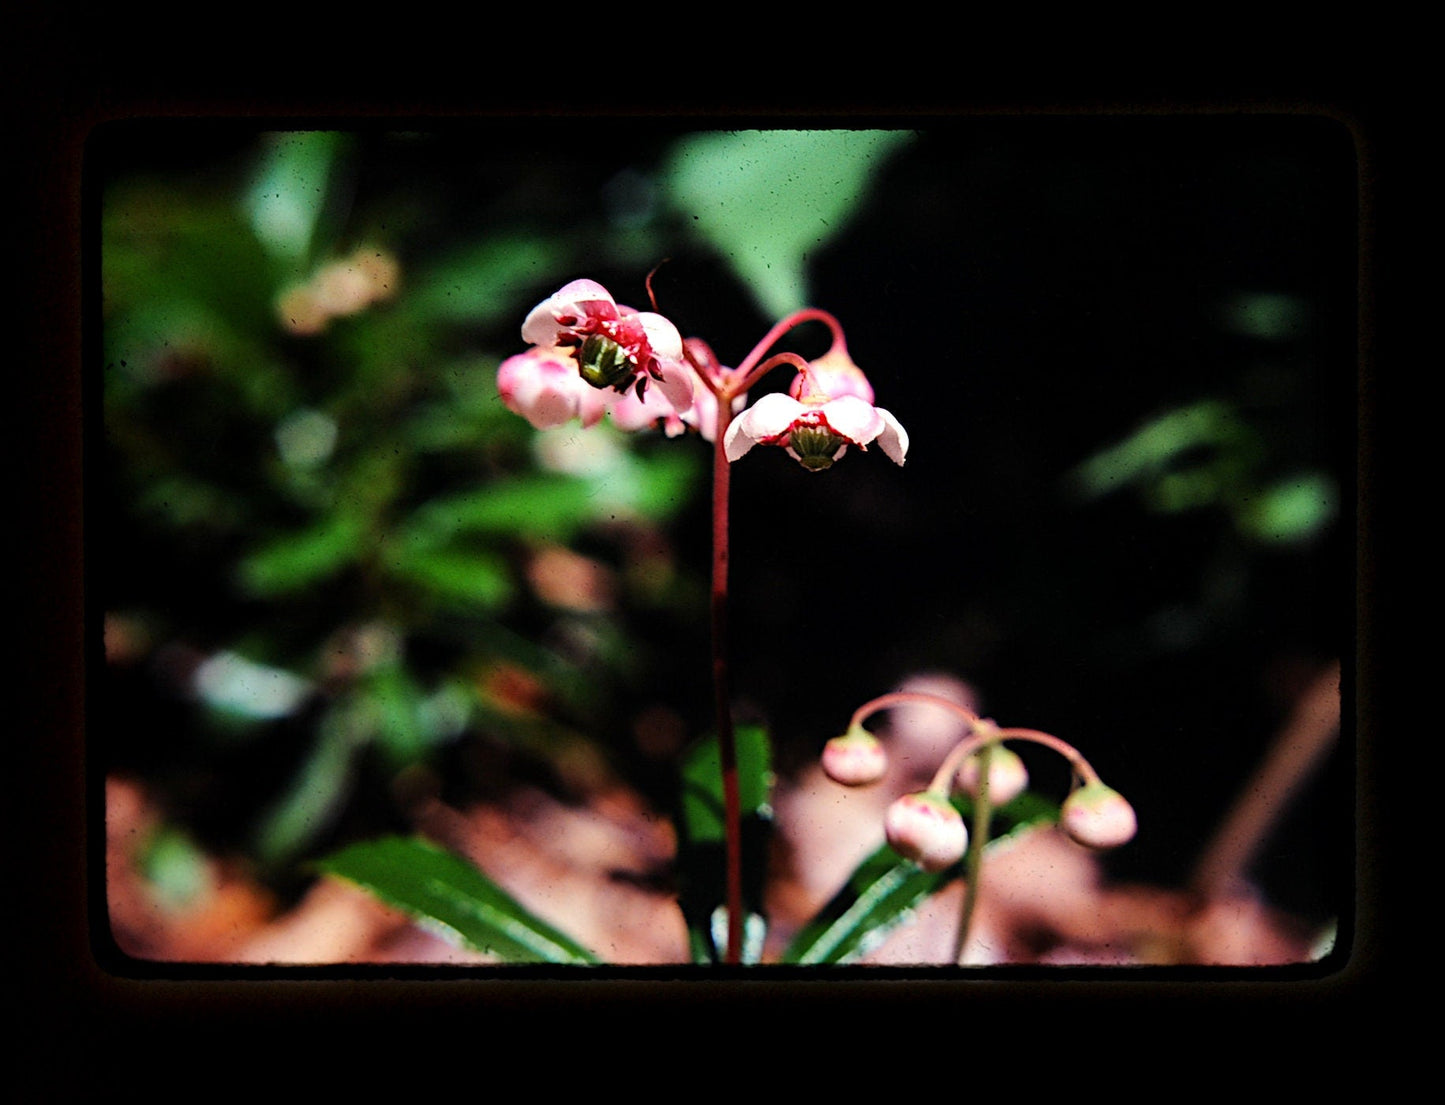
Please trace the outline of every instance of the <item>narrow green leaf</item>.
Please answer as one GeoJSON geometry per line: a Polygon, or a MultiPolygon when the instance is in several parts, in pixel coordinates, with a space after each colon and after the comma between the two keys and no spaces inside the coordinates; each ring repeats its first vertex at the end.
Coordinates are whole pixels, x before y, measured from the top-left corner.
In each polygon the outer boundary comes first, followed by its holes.
{"type": "Polygon", "coordinates": [[[565,541],[591,518],[588,499],[594,490],[588,481],[576,478],[539,475],[521,477],[490,485],[484,488],[432,501],[417,511],[412,523],[417,529],[442,537],[460,533],[502,533],[565,541]]]}
{"type": "Polygon", "coordinates": [[[319,869],[355,884],[410,914],[429,929],[464,946],[514,962],[539,962],[587,966],[601,962],[592,953],[524,908],[482,872],[462,858],[417,838],[391,837],[355,844],[318,862],[319,869]]]}
{"type": "MultiPolygon", "coordinates": [[[[726,837],[720,751],[715,737],[710,737],[688,752],[682,765],[679,867],[679,903],[687,923],[694,962],[719,962],[726,931],[726,837]]],[[[772,784],[771,747],[765,728],[742,724],[735,729],[741,816],[745,952],[759,951],[767,928],[762,907],[772,821],[770,798],[772,784]]]]}
{"type": "Polygon", "coordinates": [[[272,541],[243,560],[239,567],[240,581],[247,590],[259,595],[271,595],[293,592],[322,581],[356,560],[361,551],[361,522],[353,515],[338,513],[308,528],[272,541]]]}
{"type": "Polygon", "coordinates": [[[493,552],[452,546],[431,549],[418,542],[402,540],[388,546],[385,562],[391,572],[421,587],[437,599],[450,606],[476,610],[494,610],[506,604],[513,592],[512,577],[505,560],[493,552]]]}
{"type": "Polygon", "coordinates": [[[355,754],[374,732],[373,723],[364,704],[345,702],[330,709],[320,723],[316,745],[281,797],[265,812],[255,833],[254,850],[264,863],[279,863],[295,855],[332,825],[351,789],[355,754]]]}

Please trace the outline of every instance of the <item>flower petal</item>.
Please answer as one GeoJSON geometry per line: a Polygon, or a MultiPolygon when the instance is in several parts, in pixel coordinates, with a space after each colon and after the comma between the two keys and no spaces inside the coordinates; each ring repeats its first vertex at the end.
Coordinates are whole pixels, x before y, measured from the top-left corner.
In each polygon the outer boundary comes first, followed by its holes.
{"type": "Polygon", "coordinates": [[[681,362],[683,357],[683,345],[680,333],[672,322],[663,316],[652,312],[639,312],[636,317],[643,327],[652,350],[661,358],[681,362]]]}
{"type": "Polygon", "coordinates": [[[856,396],[847,395],[828,402],[818,409],[833,431],[853,444],[865,446],[883,432],[886,424],[875,407],[856,396]]]}
{"type": "Polygon", "coordinates": [[[724,450],[726,458],[729,462],[734,462],[751,450],[758,441],[748,433],[745,421],[741,417],[731,422],[724,438],[724,450]]]}
{"type": "Polygon", "coordinates": [[[762,397],[739,417],[738,422],[746,425],[748,434],[757,440],[764,441],[786,434],[796,422],[812,408],[782,393],[770,393],[762,397]]]}
{"type": "Polygon", "coordinates": [[[878,444],[886,455],[901,467],[905,462],[905,458],[909,443],[909,438],[907,432],[890,412],[877,407],[877,412],[883,419],[886,426],[878,438],[878,444]]]}
{"type": "Polygon", "coordinates": [[[656,366],[662,378],[651,381],[650,387],[656,387],[671,405],[675,412],[679,414],[691,408],[694,401],[694,374],[692,368],[678,359],[660,358],[656,366]]]}
{"type": "Polygon", "coordinates": [[[563,334],[570,332],[581,319],[593,315],[609,318],[617,317],[616,305],[611,294],[597,282],[587,279],[579,279],[571,282],[532,309],[522,327],[523,340],[535,345],[544,346],[554,345],[563,334]],[[574,320],[563,323],[562,319],[574,320]]]}

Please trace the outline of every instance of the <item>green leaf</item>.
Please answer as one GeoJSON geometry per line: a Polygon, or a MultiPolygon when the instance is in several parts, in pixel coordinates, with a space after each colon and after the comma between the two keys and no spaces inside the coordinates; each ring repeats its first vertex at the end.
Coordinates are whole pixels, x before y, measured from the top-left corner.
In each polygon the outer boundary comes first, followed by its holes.
{"type": "Polygon", "coordinates": [[[299,268],[310,253],[317,225],[330,193],[330,183],[345,135],[320,130],[270,133],[254,177],[241,203],[258,239],[275,256],[299,268]]]}
{"type": "Polygon", "coordinates": [[[1086,496],[1097,497],[1137,482],[1157,480],[1190,451],[1205,447],[1219,448],[1241,442],[1249,432],[1229,405],[1215,400],[1205,400],[1167,413],[1149,421],[1121,442],[1093,456],[1075,469],[1070,478],[1075,487],[1086,496]]]}
{"type": "Polygon", "coordinates": [[[808,296],[805,269],[810,257],[846,226],[885,160],[913,137],[911,131],[841,130],[819,131],[741,131],[700,134],[683,140],[675,149],[662,177],[669,204],[719,250],[769,314],[780,315],[805,306],[808,296]]]}
{"type": "MultiPolygon", "coordinates": [[[[803,965],[838,964],[855,961],[878,945],[887,934],[910,919],[913,911],[924,900],[960,876],[960,863],[939,872],[928,872],[884,845],[861,863],[838,894],[796,936],[782,957],[782,963],[803,965]]],[[[985,847],[985,854],[1034,827],[1057,820],[1057,806],[1027,791],[994,813],[994,834],[985,847]]],[[[953,800],[966,818],[971,814],[970,803],[965,796],[953,800]]]]}
{"type": "MultiPolygon", "coordinates": [[[[720,750],[715,737],[709,737],[687,753],[682,764],[679,866],[679,903],[687,923],[694,962],[719,962],[726,933],[726,836],[720,750]]],[[[735,731],[741,818],[745,954],[755,959],[767,930],[762,908],[772,822],[770,796],[773,783],[770,742],[765,729],[755,725],[739,725],[735,731]]]]}
{"type": "Polygon", "coordinates": [[[375,733],[375,722],[365,702],[349,701],[332,708],[322,719],[316,745],[286,791],[265,813],[255,834],[254,850],[263,863],[279,863],[294,855],[330,828],[351,790],[355,754],[375,733]]]}
{"type": "MultiPolygon", "coordinates": [[[[682,769],[682,807],[684,826],[688,839],[694,841],[724,841],[725,833],[720,749],[716,737],[710,737],[692,748],[685,757],[682,769]]],[[[734,734],[738,771],[741,812],[745,816],[772,817],[769,801],[773,779],[771,771],[771,746],[765,729],[756,725],[739,725],[734,734]]]]}
{"type": "Polygon", "coordinates": [[[338,513],[308,528],[272,541],[243,560],[239,566],[240,581],[247,590],[259,595],[274,595],[294,592],[322,581],[357,560],[362,550],[360,539],[362,531],[361,520],[348,513],[338,513]]]}
{"type": "Polygon", "coordinates": [[[539,275],[554,271],[562,264],[561,252],[556,244],[528,235],[493,237],[455,253],[419,276],[415,286],[408,294],[413,307],[430,318],[481,325],[492,323],[512,316],[518,312],[517,288],[536,282],[539,275]]]}
{"type": "Polygon", "coordinates": [[[506,604],[514,591],[511,573],[504,558],[492,552],[453,546],[429,547],[422,543],[401,540],[388,545],[384,562],[392,573],[413,583],[447,606],[473,611],[498,609],[506,604]]]}
{"type": "Polygon", "coordinates": [[[600,962],[590,951],[527,911],[481,871],[462,858],[417,838],[390,837],[351,846],[318,862],[319,869],[356,884],[386,902],[409,913],[425,927],[461,945],[514,962],[590,965],[600,962]]]}
{"type": "Polygon", "coordinates": [[[1322,473],[1309,473],[1292,479],[1279,481],[1248,501],[1239,511],[1237,517],[1240,528],[1254,537],[1267,542],[1282,544],[1306,541],[1316,535],[1335,516],[1337,497],[1333,482],[1322,473]]]}
{"type": "Polygon", "coordinates": [[[473,491],[435,500],[418,510],[413,519],[413,526],[439,537],[462,533],[499,533],[565,541],[592,517],[588,500],[594,489],[587,481],[574,478],[539,475],[520,477],[473,491]]]}

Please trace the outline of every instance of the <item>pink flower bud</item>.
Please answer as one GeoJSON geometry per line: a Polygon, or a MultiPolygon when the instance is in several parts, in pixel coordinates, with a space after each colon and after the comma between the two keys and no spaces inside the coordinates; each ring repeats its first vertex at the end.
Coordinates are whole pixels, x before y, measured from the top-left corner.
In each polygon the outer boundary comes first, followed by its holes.
{"type": "Polygon", "coordinates": [[[822,767],[830,779],[846,786],[861,786],[875,782],[883,776],[887,767],[887,756],[881,743],[870,733],[860,727],[854,727],[846,734],[828,740],[822,754],[822,767]]]}
{"type": "Polygon", "coordinates": [[[1122,845],[1134,836],[1137,826],[1135,813],[1130,804],[1119,793],[1099,782],[1095,782],[1074,791],[1064,802],[1061,813],[1061,823],[1066,833],[1079,844],[1096,849],[1107,849],[1122,845]]]}
{"type": "Polygon", "coordinates": [[[913,860],[927,871],[940,871],[960,859],[967,848],[968,832],[960,814],[944,797],[926,791],[903,796],[890,805],[885,816],[885,834],[891,847],[905,857],[913,860]]]}
{"type": "MultiPolygon", "coordinates": [[[[990,804],[996,807],[1008,803],[1027,787],[1028,775],[1024,763],[1016,753],[1000,744],[996,744],[991,749],[988,775],[990,804]]],[[[974,755],[965,760],[958,772],[957,779],[959,788],[976,797],[980,780],[980,755],[974,755]]]]}

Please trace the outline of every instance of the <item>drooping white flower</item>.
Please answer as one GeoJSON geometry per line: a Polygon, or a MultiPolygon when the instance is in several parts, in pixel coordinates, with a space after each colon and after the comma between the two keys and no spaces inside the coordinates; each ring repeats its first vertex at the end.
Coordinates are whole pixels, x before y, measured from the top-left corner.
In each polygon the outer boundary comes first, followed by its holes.
{"type": "Polygon", "coordinates": [[[874,406],[853,394],[822,402],[802,401],[777,392],[762,398],[730,424],[724,443],[727,459],[734,462],[758,444],[779,445],[811,472],[826,469],[843,456],[850,444],[863,448],[876,441],[888,457],[901,466],[904,462],[908,445],[907,433],[890,412],[874,406]]]}
{"type": "Polygon", "coordinates": [[[873,406],[873,390],[864,373],[843,353],[831,352],[798,374],[786,395],[778,393],[765,396],[731,423],[724,442],[727,459],[734,462],[758,444],[779,445],[811,472],[825,470],[844,455],[849,444],[864,448],[875,441],[896,464],[903,465],[908,447],[908,434],[889,411],[873,406]]]}

